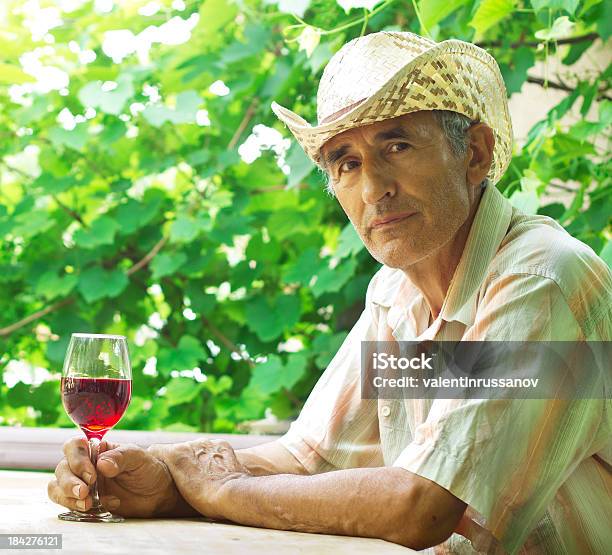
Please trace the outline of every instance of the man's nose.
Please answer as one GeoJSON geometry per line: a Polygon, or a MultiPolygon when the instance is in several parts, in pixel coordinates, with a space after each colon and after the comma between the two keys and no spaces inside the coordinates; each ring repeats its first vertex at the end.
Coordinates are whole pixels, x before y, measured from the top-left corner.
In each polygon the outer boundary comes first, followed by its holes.
{"type": "Polygon", "coordinates": [[[362,176],[363,180],[362,187],[362,199],[365,204],[375,204],[379,202],[386,196],[393,197],[396,192],[396,185],[394,177],[384,163],[376,162],[377,163],[364,164],[362,170],[362,176]]]}

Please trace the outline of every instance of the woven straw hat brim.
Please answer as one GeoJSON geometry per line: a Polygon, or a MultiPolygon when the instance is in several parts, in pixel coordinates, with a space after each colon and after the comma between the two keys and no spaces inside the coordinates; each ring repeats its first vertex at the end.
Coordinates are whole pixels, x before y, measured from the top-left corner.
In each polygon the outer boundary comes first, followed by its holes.
{"type": "Polygon", "coordinates": [[[402,67],[373,94],[332,121],[314,127],[294,112],[273,101],[271,108],[279,119],[287,126],[306,153],[321,168],[319,148],[332,137],[348,129],[370,124],[420,110],[451,110],[488,124],[492,128],[495,138],[492,166],[487,176],[494,185],[506,171],[512,156],[513,132],[508,108],[505,85],[496,61],[485,50],[466,42],[452,39],[437,43],[417,56],[402,67]]]}

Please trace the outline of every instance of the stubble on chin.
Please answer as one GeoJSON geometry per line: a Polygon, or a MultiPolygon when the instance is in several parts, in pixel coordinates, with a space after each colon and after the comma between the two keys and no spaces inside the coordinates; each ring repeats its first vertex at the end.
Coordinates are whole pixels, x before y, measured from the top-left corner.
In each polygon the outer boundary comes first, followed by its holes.
{"type": "Polygon", "coordinates": [[[376,261],[389,267],[403,269],[413,264],[413,263],[426,256],[422,251],[423,244],[420,236],[410,233],[406,230],[404,233],[386,238],[378,238],[373,237],[377,231],[370,231],[366,237],[361,236],[367,250],[376,261]]]}

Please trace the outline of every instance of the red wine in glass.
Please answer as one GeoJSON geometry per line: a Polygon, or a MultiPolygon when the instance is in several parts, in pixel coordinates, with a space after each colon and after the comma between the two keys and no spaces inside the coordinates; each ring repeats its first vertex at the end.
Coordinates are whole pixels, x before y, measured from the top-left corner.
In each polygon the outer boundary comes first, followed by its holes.
{"type": "Polygon", "coordinates": [[[68,376],[61,379],[62,398],[65,410],[71,419],[83,430],[88,440],[95,438],[99,440],[120,420],[130,401],[131,395],[131,380],[127,379],[106,378],[72,377],[68,376]]]}
{"type": "MultiPolygon", "coordinates": [[[[96,468],[100,442],[106,433],[113,428],[121,418],[129,405],[131,394],[131,369],[126,338],[119,335],[73,333],[67,351],[62,372],[61,391],[63,406],[74,423],[81,428],[88,440],[89,453],[92,464],[96,468]]],[[[120,522],[124,520],[120,515],[113,514],[104,508],[99,499],[98,480],[89,486],[93,506],[87,511],[74,510],[57,516],[60,520],[94,522],[120,522]]]]}

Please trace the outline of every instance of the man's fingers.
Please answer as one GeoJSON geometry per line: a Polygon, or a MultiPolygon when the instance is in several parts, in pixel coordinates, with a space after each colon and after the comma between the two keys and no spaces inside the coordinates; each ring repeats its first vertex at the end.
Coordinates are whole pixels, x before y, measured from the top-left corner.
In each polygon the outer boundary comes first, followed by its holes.
{"type": "Polygon", "coordinates": [[[85,511],[91,508],[92,504],[92,498],[89,496],[83,499],[77,499],[73,497],[66,496],[63,492],[58,483],[57,480],[51,480],[48,485],[48,496],[55,503],[73,510],[85,511]]]}
{"type": "Polygon", "coordinates": [[[129,472],[137,469],[146,462],[147,453],[139,446],[131,444],[122,445],[104,452],[98,459],[98,467],[101,473],[106,477],[112,478],[123,472],[129,472]]]}
{"type": "Polygon", "coordinates": [[[63,450],[70,469],[74,475],[83,479],[85,483],[90,484],[95,481],[95,470],[90,460],[88,447],[86,438],[77,437],[69,440],[64,443],[63,450]]]}
{"type": "Polygon", "coordinates": [[[66,459],[62,459],[56,468],[55,473],[57,483],[63,495],[77,499],[84,499],[89,493],[89,489],[88,485],[73,474],[66,459]]]}
{"type": "Polygon", "coordinates": [[[120,500],[117,496],[108,495],[106,496],[101,496],[100,501],[104,508],[112,511],[118,509],[120,505],[120,500]]]}
{"type": "Polygon", "coordinates": [[[102,440],[100,443],[99,448],[99,455],[106,451],[118,448],[119,444],[106,440],[102,440]]]}

